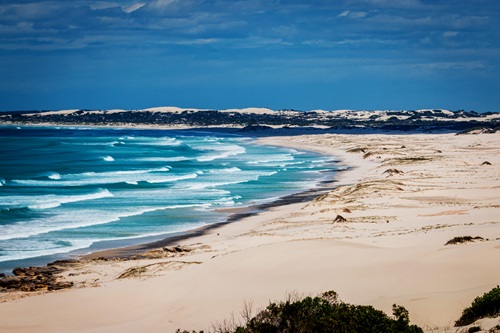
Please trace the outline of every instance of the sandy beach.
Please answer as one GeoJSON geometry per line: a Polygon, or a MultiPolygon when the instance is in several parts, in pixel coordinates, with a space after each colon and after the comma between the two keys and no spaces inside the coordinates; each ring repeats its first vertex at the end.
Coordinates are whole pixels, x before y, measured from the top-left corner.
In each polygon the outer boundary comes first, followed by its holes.
{"type": "MultiPolygon", "coordinates": [[[[301,295],[313,295],[334,289],[343,301],[358,304],[369,304],[390,314],[394,302],[409,309],[411,321],[429,332],[456,332],[453,323],[473,299],[499,284],[500,268],[500,133],[472,135],[436,134],[328,134],[263,137],[259,143],[317,151],[330,156],[349,169],[336,174],[337,187],[307,202],[296,202],[270,208],[266,211],[180,241],[168,247],[148,250],[143,259],[94,259],[90,257],[68,266],[61,278],[76,283],[72,289],[34,295],[17,292],[0,294],[0,332],[173,332],[177,329],[209,330],[212,324],[230,319],[232,312],[237,320],[245,302],[253,302],[254,313],[272,301],[285,299],[287,293],[295,292],[301,295]],[[444,245],[457,236],[482,237],[470,243],[444,245]]],[[[497,318],[490,327],[500,323],[497,318]]]]}

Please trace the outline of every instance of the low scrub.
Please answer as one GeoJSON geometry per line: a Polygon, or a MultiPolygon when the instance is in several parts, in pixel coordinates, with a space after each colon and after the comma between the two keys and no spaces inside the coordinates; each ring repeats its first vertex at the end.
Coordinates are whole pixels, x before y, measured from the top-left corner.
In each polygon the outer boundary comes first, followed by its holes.
{"type": "Polygon", "coordinates": [[[485,239],[479,236],[474,237],[470,236],[461,236],[459,237],[455,237],[447,242],[445,245],[462,244],[462,243],[473,242],[477,240],[481,241],[485,239]]]}
{"type": "MultiPolygon", "coordinates": [[[[393,317],[389,317],[385,313],[370,306],[356,305],[345,303],[339,300],[337,293],[330,291],[316,297],[309,297],[293,300],[289,297],[287,301],[276,303],[270,303],[264,310],[259,312],[256,316],[252,317],[248,308],[242,312],[244,318],[246,322],[244,325],[238,325],[233,321],[213,326],[216,333],[282,333],[331,332],[358,333],[368,332],[377,333],[423,333],[422,329],[415,325],[410,325],[409,314],[404,307],[393,305],[393,317]]],[[[187,331],[178,331],[178,333],[190,333],[187,331]]]]}
{"type": "Polygon", "coordinates": [[[470,306],[463,310],[461,317],[455,322],[455,327],[469,325],[473,323],[479,319],[489,317],[495,317],[500,315],[500,287],[498,286],[488,292],[476,298],[475,299],[470,306]]]}

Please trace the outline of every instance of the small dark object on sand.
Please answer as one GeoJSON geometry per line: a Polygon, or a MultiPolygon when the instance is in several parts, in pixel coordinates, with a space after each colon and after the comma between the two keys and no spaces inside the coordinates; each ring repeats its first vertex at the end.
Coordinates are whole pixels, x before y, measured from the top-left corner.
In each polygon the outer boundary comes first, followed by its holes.
{"type": "Polygon", "coordinates": [[[340,223],[348,221],[342,216],[341,215],[337,215],[333,222],[336,223],[336,222],[340,223]]]}

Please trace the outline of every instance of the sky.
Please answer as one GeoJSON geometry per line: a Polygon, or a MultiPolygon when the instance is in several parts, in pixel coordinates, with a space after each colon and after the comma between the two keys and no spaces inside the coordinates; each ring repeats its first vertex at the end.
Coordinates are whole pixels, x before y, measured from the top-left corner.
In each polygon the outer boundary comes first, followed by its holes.
{"type": "Polygon", "coordinates": [[[254,107],[267,107],[272,109],[323,110],[350,109],[362,110],[439,108],[453,110],[500,111],[500,0],[159,0],[115,1],[55,0],[0,0],[0,110],[113,109],[138,109],[159,106],[218,109],[254,107]]]}

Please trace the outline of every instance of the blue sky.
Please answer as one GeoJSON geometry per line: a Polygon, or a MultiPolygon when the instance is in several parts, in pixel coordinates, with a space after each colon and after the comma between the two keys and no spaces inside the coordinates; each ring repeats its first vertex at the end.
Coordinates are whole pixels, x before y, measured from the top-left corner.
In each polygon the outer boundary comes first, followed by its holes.
{"type": "Polygon", "coordinates": [[[75,0],[19,1],[1,0],[0,8],[0,110],[84,108],[97,109],[121,108],[132,109],[169,105],[184,107],[217,108],[268,107],[274,109],[403,109],[438,108],[474,110],[480,112],[500,110],[500,1],[496,0],[267,0],[181,0],[93,1],[75,0]]]}

